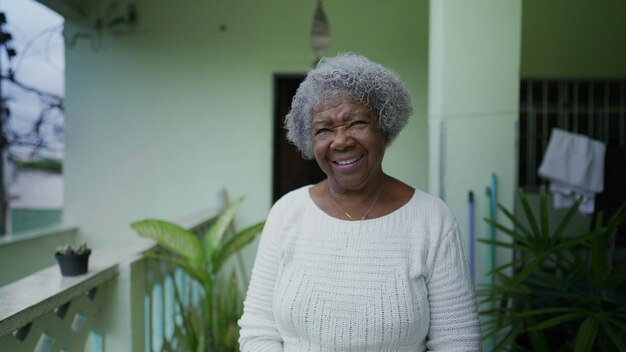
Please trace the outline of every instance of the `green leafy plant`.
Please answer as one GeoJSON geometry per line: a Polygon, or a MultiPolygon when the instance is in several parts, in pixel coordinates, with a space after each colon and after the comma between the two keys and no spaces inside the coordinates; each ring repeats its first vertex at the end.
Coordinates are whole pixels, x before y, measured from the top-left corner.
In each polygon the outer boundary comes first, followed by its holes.
{"type": "Polygon", "coordinates": [[[626,204],[619,208],[605,225],[601,214],[597,219],[595,229],[577,235],[565,234],[582,200],[578,201],[566,214],[554,230],[550,228],[549,203],[545,188],[541,188],[538,214],[534,213],[524,192],[520,190],[519,195],[525,220],[516,217],[500,204],[499,208],[513,226],[511,227],[486,219],[488,223],[511,238],[512,242],[485,240],[481,242],[515,251],[514,259],[508,263],[493,269],[489,274],[495,274],[497,280],[495,285],[487,286],[477,292],[482,303],[495,303],[493,308],[481,311],[481,315],[490,318],[486,325],[485,338],[496,337],[495,350],[570,351],[626,351],[626,263],[612,269],[608,264],[608,239],[626,219],[626,204]]]}
{"type": "Polygon", "coordinates": [[[237,210],[243,201],[243,196],[227,206],[211,225],[202,239],[195,234],[173,223],[160,220],[145,220],[133,223],[132,228],[141,236],[155,240],[163,251],[145,253],[148,257],[166,261],[179,267],[201,288],[201,293],[196,302],[188,297],[182,297],[178,287],[174,285],[175,301],[180,315],[175,328],[175,340],[165,344],[164,350],[177,350],[201,352],[225,352],[238,350],[238,334],[237,321],[242,311],[242,295],[234,272],[227,281],[220,272],[228,258],[252,241],[265,225],[263,221],[234,234],[228,234],[228,229],[237,210]]]}

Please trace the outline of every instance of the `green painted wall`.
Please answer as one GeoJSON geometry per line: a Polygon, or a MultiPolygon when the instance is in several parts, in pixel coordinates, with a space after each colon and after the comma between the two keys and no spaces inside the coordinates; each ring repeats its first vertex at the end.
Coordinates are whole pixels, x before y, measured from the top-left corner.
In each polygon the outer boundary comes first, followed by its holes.
{"type": "Polygon", "coordinates": [[[521,73],[523,77],[550,77],[583,78],[626,77],[626,47],[624,43],[626,36],[626,2],[622,0],[603,0],[592,2],[584,0],[523,0],[523,17],[521,73]]]}
{"type": "MultiPolygon", "coordinates": [[[[305,72],[314,60],[310,45],[310,29],[316,2],[279,0],[263,1],[168,1],[136,0],[139,22],[136,30],[117,36],[106,31],[99,33],[88,27],[68,22],[65,35],[69,39],[82,32],[75,45],[66,47],[66,99],[65,222],[78,224],[82,233],[94,247],[133,236],[128,226],[131,221],[147,217],[176,219],[212,204],[219,187],[226,187],[232,197],[247,194],[247,198],[236,220],[240,227],[264,218],[271,205],[272,159],[273,73],[305,72]],[[218,29],[223,25],[227,27],[224,33],[218,29]]],[[[341,51],[357,51],[395,69],[407,83],[415,102],[415,113],[411,122],[388,151],[385,161],[387,171],[414,186],[424,188],[427,184],[427,92],[428,2],[408,0],[351,0],[324,2],[332,33],[329,55],[341,51]]],[[[100,1],[100,14],[105,12],[109,1],[100,1]]]]}

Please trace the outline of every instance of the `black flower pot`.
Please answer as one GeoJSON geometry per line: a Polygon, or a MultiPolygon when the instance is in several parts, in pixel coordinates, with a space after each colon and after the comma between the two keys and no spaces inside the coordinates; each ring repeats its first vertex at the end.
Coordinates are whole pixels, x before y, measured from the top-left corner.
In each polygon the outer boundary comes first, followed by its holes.
{"type": "Polygon", "coordinates": [[[92,250],[88,250],[82,254],[69,254],[63,255],[59,253],[56,253],[55,256],[59,264],[62,276],[75,276],[87,273],[88,269],[88,260],[92,250]]]}

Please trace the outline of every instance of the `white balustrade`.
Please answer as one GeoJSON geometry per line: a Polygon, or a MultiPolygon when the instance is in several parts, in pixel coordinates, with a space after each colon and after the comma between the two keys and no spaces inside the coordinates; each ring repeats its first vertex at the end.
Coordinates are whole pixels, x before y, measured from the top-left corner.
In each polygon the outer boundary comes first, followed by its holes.
{"type": "MultiPolygon", "coordinates": [[[[0,288],[0,351],[18,352],[23,351],[49,352],[64,351],[160,351],[166,342],[172,340],[177,310],[174,300],[174,284],[178,288],[183,299],[192,299],[200,294],[199,288],[191,284],[191,280],[180,270],[165,262],[145,258],[142,254],[155,248],[154,242],[136,236],[124,244],[94,250],[90,258],[89,273],[74,277],[62,277],[57,265],[52,266],[0,288]]],[[[213,209],[177,222],[201,235],[217,212],[213,209]]]]}

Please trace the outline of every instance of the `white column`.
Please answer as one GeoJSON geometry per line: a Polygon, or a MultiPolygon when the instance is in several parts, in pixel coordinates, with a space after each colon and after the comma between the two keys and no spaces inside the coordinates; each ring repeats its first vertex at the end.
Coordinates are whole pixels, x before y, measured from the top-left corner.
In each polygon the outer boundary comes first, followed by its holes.
{"type": "MultiPolygon", "coordinates": [[[[467,244],[468,226],[468,192],[473,190],[475,197],[475,208],[476,238],[485,237],[487,230],[483,218],[487,216],[485,190],[489,185],[491,173],[495,173],[498,180],[498,202],[512,210],[517,184],[517,125],[519,106],[520,60],[522,0],[474,0],[470,1],[448,0],[430,0],[429,88],[429,187],[431,192],[442,197],[457,216],[467,244]]],[[[485,274],[488,269],[488,247],[481,244],[476,244],[476,272],[477,284],[489,282],[485,274]]]]}

